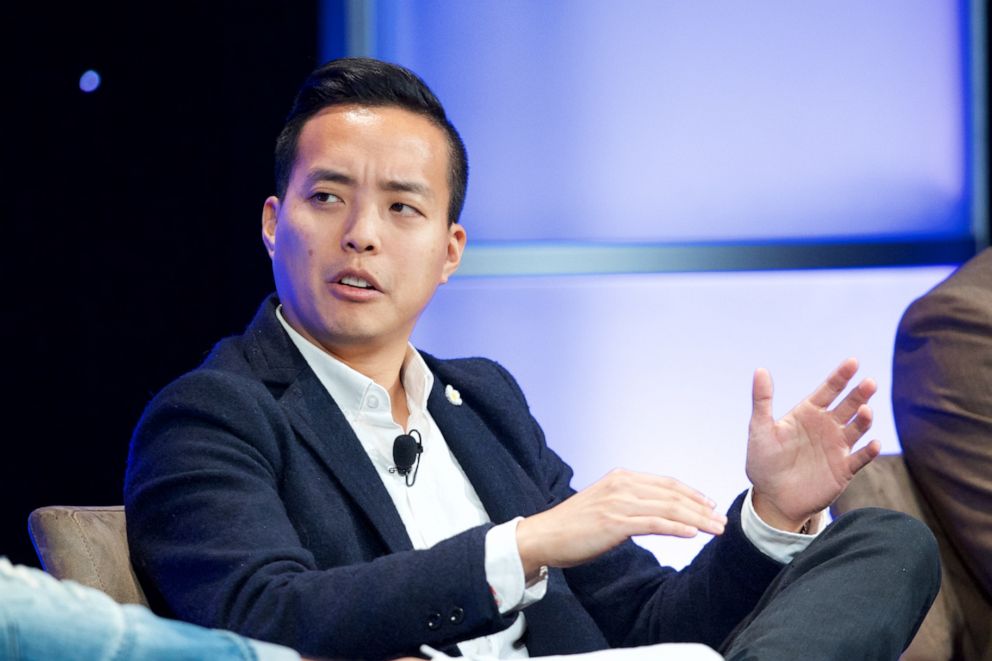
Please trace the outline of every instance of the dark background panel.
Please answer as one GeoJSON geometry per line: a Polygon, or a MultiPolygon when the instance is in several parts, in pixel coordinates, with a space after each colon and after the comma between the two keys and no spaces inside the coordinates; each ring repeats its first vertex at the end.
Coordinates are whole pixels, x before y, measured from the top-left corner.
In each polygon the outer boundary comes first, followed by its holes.
{"type": "Polygon", "coordinates": [[[4,224],[10,239],[1,264],[8,288],[2,325],[7,381],[3,397],[5,459],[0,474],[0,553],[17,562],[37,564],[25,529],[29,510],[47,504],[120,504],[127,447],[132,428],[151,395],[176,376],[198,364],[217,338],[241,331],[272,286],[268,260],[260,241],[260,205],[272,191],[272,146],[296,88],[317,62],[317,2],[274,2],[74,3],[55,9],[43,2],[8,9],[4,22],[13,53],[5,98],[8,183],[4,224]],[[79,91],[79,76],[89,68],[101,74],[102,85],[90,95],[79,91]]]}

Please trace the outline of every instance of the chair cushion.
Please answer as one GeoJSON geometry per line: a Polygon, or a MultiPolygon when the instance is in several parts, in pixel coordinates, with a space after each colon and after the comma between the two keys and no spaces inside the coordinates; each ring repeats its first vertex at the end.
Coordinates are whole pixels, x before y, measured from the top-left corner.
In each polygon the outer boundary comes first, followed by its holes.
{"type": "Polygon", "coordinates": [[[901,455],[881,455],[858,473],[845,491],[831,507],[831,514],[836,517],[845,512],[864,507],[881,507],[906,513],[926,523],[933,532],[939,544],[942,563],[942,584],[941,589],[931,609],[910,646],[900,658],[904,661],[940,661],[954,658],[957,641],[963,626],[963,616],[957,595],[956,581],[952,579],[955,554],[930,509],[921,498],[908,473],[901,455]]]}
{"type": "Polygon", "coordinates": [[[37,509],[29,517],[29,532],[43,566],[52,575],[60,579],[68,579],[101,590],[120,603],[149,604],[132,568],[126,537],[125,513],[122,506],[90,507],[50,506],[37,509]]]}

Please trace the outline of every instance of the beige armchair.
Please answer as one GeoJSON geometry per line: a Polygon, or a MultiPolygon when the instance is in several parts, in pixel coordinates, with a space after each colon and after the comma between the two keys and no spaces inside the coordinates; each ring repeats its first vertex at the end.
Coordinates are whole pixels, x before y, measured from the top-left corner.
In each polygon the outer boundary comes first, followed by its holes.
{"type": "Polygon", "coordinates": [[[932,511],[922,498],[900,454],[879,456],[856,476],[845,492],[830,509],[835,517],[846,511],[871,506],[888,508],[906,513],[924,522],[930,527],[938,541],[942,565],[942,587],[928,615],[911,645],[901,657],[903,661],[943,661],[947,660],[992,661],[992,608],[962,563],[932,511]]]}
{"type": "Polygon", "coordinates": [[[132,568],[127,541],[124,508],[120,506],[95,507],[51,506],[34,510],[29,516],[28,527],[33,544],[45,570],[59,579],[69,579],[104,592],[120,603],[149,604],[132,568]]]}
{"type": "MultiPolygon", "coordinates": [[[[902,511],[928,524],[938,540],[942,563],[942,587],[932,608],[911,645],[902,657],[903,661],[939,661],[955,659],[992,661],[992,617],[986,627],[975,628],[963,614],[978,612],[992,613],[992,608],[965,569],[930,509],[919,495],[900,455],[882,455],[857,475],[845,492],[830,509],[834,516],[862,507],[876,506],[902,511]]],[[[131,565],[127,542],[124,509],[120,506],[98,507],[53,506],[36,509],[29,517],[29,532],[45,570],[59,579],[70,579],[105,592],[118,602],[149,605],[131,565]]]]}

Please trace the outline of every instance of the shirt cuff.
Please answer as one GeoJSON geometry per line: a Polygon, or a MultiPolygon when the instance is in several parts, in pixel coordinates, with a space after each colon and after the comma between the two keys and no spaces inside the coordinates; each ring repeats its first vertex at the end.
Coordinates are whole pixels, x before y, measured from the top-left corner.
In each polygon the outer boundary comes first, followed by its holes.
{"type": "Polygon", "coordinates": [[[741,512],[741,525],[746,538],[764,554],[781,563],[787,564],[799,553],[806,549],[822,529],[825,517],[822,511],[811,518],[809,534],[795,533],[776,529],[764,522],[757,514],[754,509],[752,500],[753,486],[747,493],[741,512]]]}
{"type": "Polygon", "coordinates": [[[485,567],[486,577],[500,614],[504,615],[521,609],[544,598],[547,588],[547,569],[542,567],[540,576],[529,584],[525,584],[525,578],[516,540],[516,528],[522,517],[518,517],[507,522],[493,527],[487,532],[485,542],[485,567]]]}

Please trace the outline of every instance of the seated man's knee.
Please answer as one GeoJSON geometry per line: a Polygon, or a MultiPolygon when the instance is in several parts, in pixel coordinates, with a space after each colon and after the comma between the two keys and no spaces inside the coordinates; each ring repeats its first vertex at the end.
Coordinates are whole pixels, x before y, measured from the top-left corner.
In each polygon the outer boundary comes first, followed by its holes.
{"type": "Polygon", "coordinates": [[[853,537],[849,542],[851,550],[855,552],[871,550],[885,563],[898,563],[902,571],[909,572],[921,581],[929,581],[934,595],[939,588],[941,571],[938,545],[936,539],[928,526],[916,518],[900,512],[879,508],[864,508],[845,513],[832,524],[839,534],[853,537]]]}

